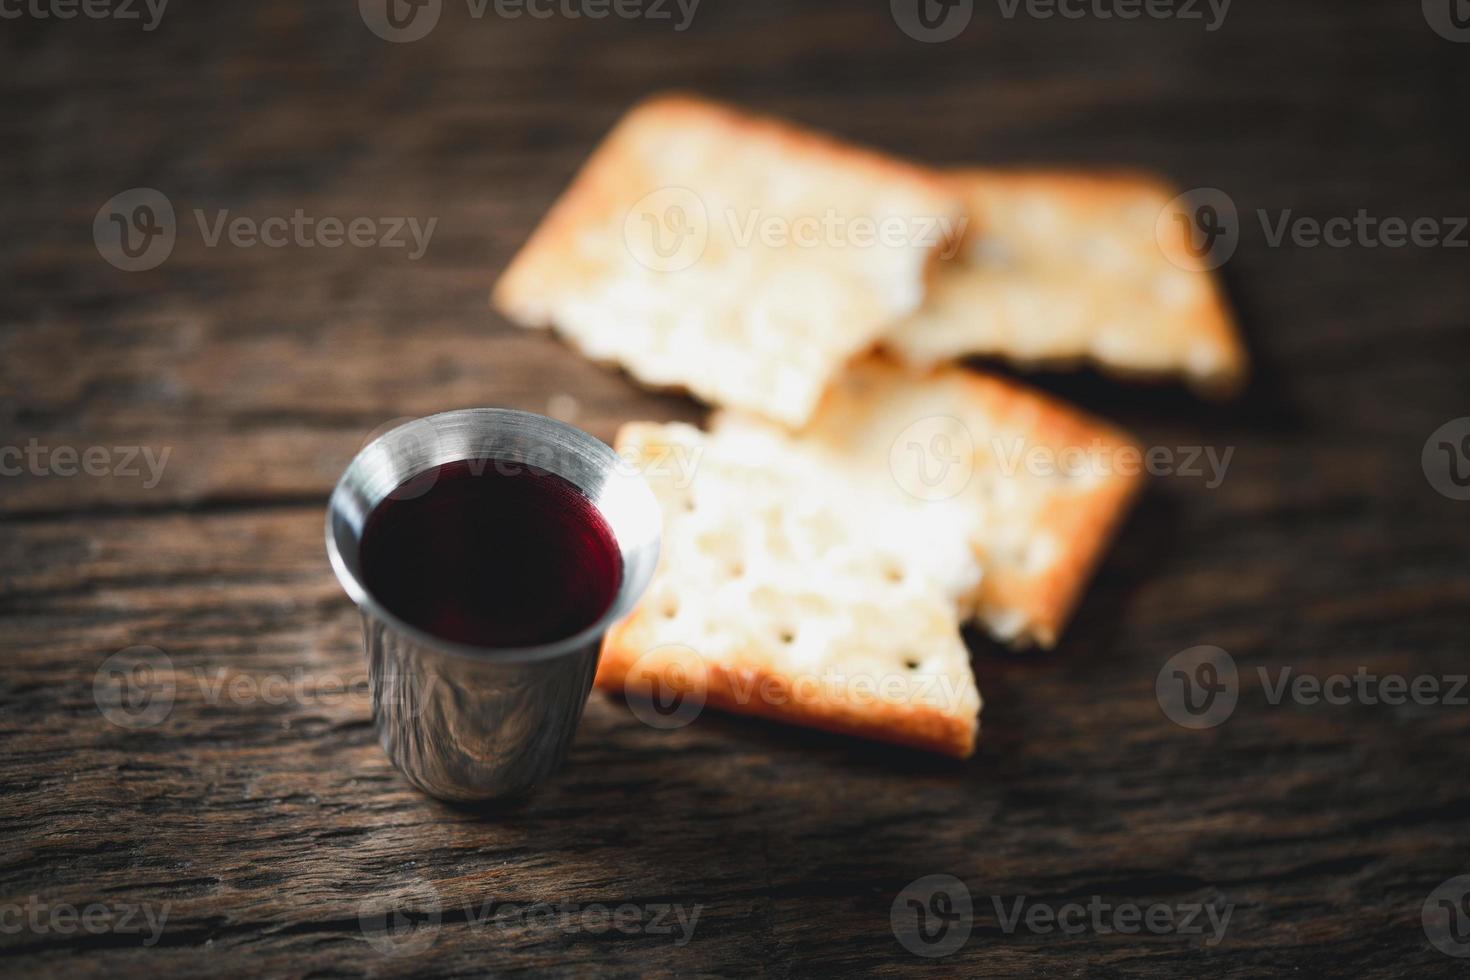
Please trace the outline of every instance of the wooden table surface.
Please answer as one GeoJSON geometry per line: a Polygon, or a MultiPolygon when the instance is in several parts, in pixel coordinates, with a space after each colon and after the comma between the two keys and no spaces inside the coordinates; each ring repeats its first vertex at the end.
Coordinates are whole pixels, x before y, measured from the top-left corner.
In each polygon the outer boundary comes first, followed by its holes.
{"type": "Polygon", "coordinates": [[[1429,976],[1465,969],[1431,942],[1421,919],[1436,887],[1470,870],[1469,707],[1270,698],[1282,668],[1322,680],[1341,673],[1452,679],[1468,670],[1470,503],[1445,494],[1448,459],[1420,454],[1436,428],[1470,413],[1470,251],[1461,246],[1272,243],[1280,218],[1432,218],[1447,236],[1470,209],[1470,46],[1436,35],[1418,4],[1238,3],[1214,30],[1192,19],[1050,18],[979,3],[961,35],[941,44],[907,37],[883,1],[704,2],[685,31],[660,18],[502,18],[450,2],[427,38],[394,44],[373,35],[349,1],[170,4],[153,31],[134,20],[22,16],[0,22],[0,445],[30,454],[0,480],[0,955],[7,974],[674,974],[1306,975],[1429,976]],[[975,638],[975,668],[987,702],[978,753],[964,763],[714,713],[671,733],[643,726],[622,703],[594,693],[565,771],[522,806],[488,814],[445,807],[408,788],[376,745],[364,696],[360,622],[326,564],[321,530],[326,492],[366,437],[392,419],[487,403],[562,414],[605,440],[627,419],[700,419],[693,401],[643,391],[546,336],[515,330],[486,308],[490,283],[606,128],[639,96],[672,85],[731,99],[925,161],[1140,166],[1229,194],[1240,214],[1240,246],[1223,271],[1258,369],[1246,396],[1225,406],[1082,373],[1033,376],[1038,385],[1131,428],[1147,445],[1234,450],[1223,482],[1177,474],[1153,479],[1055,652],[1017,657],[975,638]],[[438,219],[428,249],[209,244],[220,211],[256,222],[301,211],[309,217],[438,219]],[[1238,706],[1223,725],[1188,731],[1164,717],[1154,687],[1167,658],[1201,644],[1224,648],[1239,668],[1238,706]],[[156,188],[176,211],[177,242],[161,266],[128,273],[101,258],[93,218],[114,194],[156,188]],[[945,958],[915,956],[890,925],[910,883],[933,874],[957,877],[971,895],[968,939],[945,958]],[[1225,935],[1073,930],[1009,923],[1016,905],[1058,912],[1069,904],[1230,910],[1225,935]],[[116,653],[141,645],[160,651],[137,700],[117,700],[116,653]],[[414,914],[389,935],[372,918],[397,905],[414,914]]]}

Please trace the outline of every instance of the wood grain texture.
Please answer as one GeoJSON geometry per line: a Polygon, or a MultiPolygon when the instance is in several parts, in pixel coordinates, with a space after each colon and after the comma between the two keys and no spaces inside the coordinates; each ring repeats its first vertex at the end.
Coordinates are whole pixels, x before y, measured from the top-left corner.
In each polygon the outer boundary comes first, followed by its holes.
{"type": "Polygon", "coordinates": [[[1217,32],[1183,21],[1006,18],[987,4],[954,42],[922,45],[901,33],[884,3],[704,1],[687,32],[653,20],[473,19],[455,2],[425,40],[390,45],[367,31],[351,3],[171,4],[155,32],[122,21],[7,19],[0,29],[0,445],[170,451],[157,484],[138,474],[0,476],[0,957],[13,975],[193,975],[209,972],[328,976],[513,974],[1253,976],[1285,973],[1420,977],[1462,970],[1425,938],[1420,912],[1432,888],[1470,870],[1469,707],[1271,704],[1256,672],[1463,674],[1470,623],[1470,506],[1435,493],[1419,464],[1429,433],[1469,411],[1470,285],[1463,248],[1271,247],[1255,215],[1466,216],[1470,50],[1431,33],[1416,4],[1237,4],[1217,32]],[[1259,371],[1242,401],[1210,406],[1169,388],[1128,388],[1087,373],[1034,376],[1035,382],[1161,446],[1235,450],[1218,488],[1184,475],[1154,479],[1054,655],[1012,656],[977,637],[974,663],[987,704],[977,756],[961,764],[756,721],[710,715],[665,734],[595,693],[566,770],[525,804],[490,814],[445,807],[410,790],[373,741],[356,614],[333,580],[320,542],[324,497],[347,459],[387,420],[482,403],[560,411],[604,439],[625,419],[701,419],[692,401],[647,393],[542,335],[516,331],[487,310],[488,286],[605,129],[636,98],[670,85],[699,90],[933,163],[1127,165],[1228,192],[1246,221],[1225,277],[1259,371]],[[209,247],[193,211],[439,219],[429,249],[209,247]],[[995,909],[1028,902],[1229,903],[1234,913],[1218,946],[1195,936],[1007,932],[995,909]],[[1154,679],[1171,654],[1204,643],[1227,648],[1241,668],[1240,706],[1221,727],[1186,732],[1160,713],[1154,679]],[[105,200],[137,185],[164,191],[180,216],[176,249],[158,269],[126,274],[99,258],[91,222],[105,200]],[[910,881],[934,873],[962,878],[975,898],[973,933],[961,950],[932,962],[907,952],[890,927],[890,905],[910,881]],[[166,652],[177,694],[167,719],[147,729],[116,727],[98,710],[92,680],[109,655],[141,643],[166,652]],[[6,910],[34,901],[168,910],[161,934],[13,929],[6,910]],[[428,947],[394,957],[367,940],[361,917],[430,883],[441,916],[416,934],[428,947]],[[596,905],[700,908],[691,936],[597,928],[596,905]]]}

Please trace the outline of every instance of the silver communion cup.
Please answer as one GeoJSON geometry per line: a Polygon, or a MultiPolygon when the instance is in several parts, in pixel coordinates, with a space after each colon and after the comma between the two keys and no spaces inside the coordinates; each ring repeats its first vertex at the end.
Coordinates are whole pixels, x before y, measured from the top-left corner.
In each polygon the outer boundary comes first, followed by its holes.
{"type": "Polygon", "coordinates": [[[375,728],[386,755],[416,787],[440,799],[465,802],[520,796],[556,769],[565,757],[585,706],[606,629],[630,611],[652,577],[659,553],[661,520],[658,504],[642,477],[601,441],[571,426],[527,412],[484,408],[448,412],[402,424],[368,444],[350,463],[330,497],[326,521],[326,547],[336,575],[363,618],[375,728]],[[437,466],[456,461],[495,459],[557,475],[581,491],[607,522],[621,557],[623,575],[611,605],[598,620],[573,635],[543,645],[511,648],[482,648],[449,641],[412,626],[389,611],[365,588],[359,553],[364,525],[376,506],[391,494],[425,492],[416,482],[432,479],[437,466]]]}

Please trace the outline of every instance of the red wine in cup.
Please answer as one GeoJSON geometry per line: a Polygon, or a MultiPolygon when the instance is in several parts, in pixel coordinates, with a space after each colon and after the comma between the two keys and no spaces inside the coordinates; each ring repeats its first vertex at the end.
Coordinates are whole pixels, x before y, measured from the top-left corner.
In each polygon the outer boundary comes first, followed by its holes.
{"type": "Polygon", "coordinates": [[[491,648],[537,645],[564,639],[595,623],[610,608],[624,574],[618,545],[604,518],[585,495],[562,477],[505,460],[480,459],[447,463],[410,478],[372,510],[361,535],[360,556],[363,579],[370,594],[395,616],[418,628],[448,641],[491,648]]]}

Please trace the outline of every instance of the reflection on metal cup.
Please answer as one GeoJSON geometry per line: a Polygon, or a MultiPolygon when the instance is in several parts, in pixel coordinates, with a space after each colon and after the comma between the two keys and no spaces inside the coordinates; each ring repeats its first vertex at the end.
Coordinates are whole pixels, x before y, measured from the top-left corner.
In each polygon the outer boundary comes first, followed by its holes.
{"type": "Polygon", "coordinates": [[[393,429],[367,445],[351,462],[331,495],[326,521],[326,548],[339,581],[362,612],[375,726],[384,751],[411,783],[433,796],[452,801],[479,801],[521,795],[557,768],[565,756],[581,716],[596,668],[602,637],[611,624],[628,613],[646,587],[657,562],[661,521],[657,503],[641,476],[628,472],[611,448],[578,429],[538,415],[505,409],[468,409],[419,419],[393,429]],[[595,622],[563,638],[533,646],[496,648],[472,646],[434,635],[393,614],[365,585],[360,550],[365,526],[375,507],[406,486],[418,488],[427,474],[444,464],[472,460],[507,461],[550,472],[573,486],[591,502],[612,532],[623,569],[612,603],[595,622]]]}

